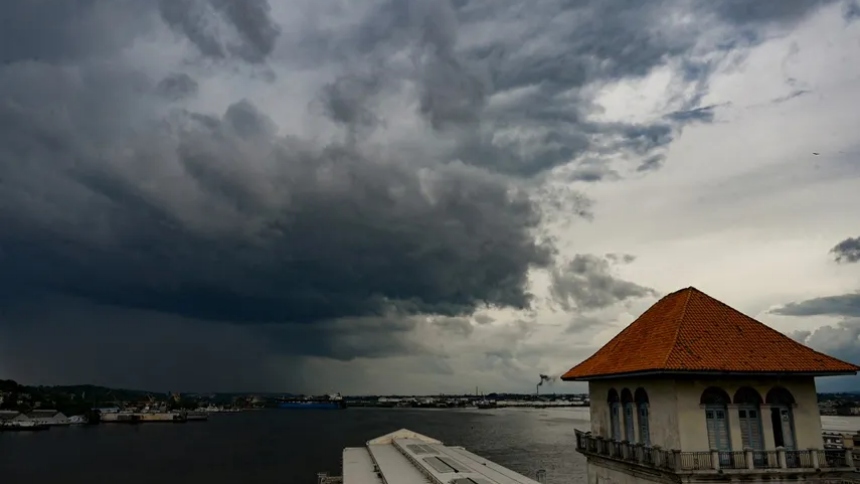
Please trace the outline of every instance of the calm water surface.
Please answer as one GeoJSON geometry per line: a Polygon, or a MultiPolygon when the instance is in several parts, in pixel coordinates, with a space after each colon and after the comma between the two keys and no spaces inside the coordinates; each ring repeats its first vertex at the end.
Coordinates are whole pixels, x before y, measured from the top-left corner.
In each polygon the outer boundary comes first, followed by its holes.
{"type": "Polygon", "coordinates": [[[574,429],[585,429],[589,426],[587,409],[503,409],[485,410],[350,409],[343,411],[309,410],[261,411],[211,416],[208,422],[179,424],[105,425],[86,427],[53,428],[45,433],[0,433],[0,481],[4,484],[55,482],[92,483],[163,484],[201,482],[209,484],[264,483],[301,484],[313,482],[316,472],[326,470],[333,474],[340,474],[342,448],[349,446],[362,446],[367,440],[404,427],[439,439],[449,445],[461,445],[491,460],[530,476],[540,467],[547,469],[548,483],[577,483],[585,481],[585,459],[574,451],[574,429]]]}
{"type": "MultiPolygon", "coordinates": [[[[301,484],[313,482],[316,472],[325,470],[339,475],[341,448],[362,445],[366,440],[403,427],[438,438],[449,445],[461,445],[476,453],[529,476],[540,467],[548,470],[547,483],[585,483],[585,459],[574,451],[574,430],[589,428],[588,409],[510,409],[476,410],[349,409],[345,411],[288,410],[252,412],[212,416],[208,422],[179,424],[112,425],[60,428],[38,433],[0,433],[0,480],[4,484],[56,482],[106,483],[110,482],[160,484],[203,482],[210,484],[262,483],[301,484]]],[[[842,417],[822,417],[825,430],[860,431],[860,418],[842,417]]]]}

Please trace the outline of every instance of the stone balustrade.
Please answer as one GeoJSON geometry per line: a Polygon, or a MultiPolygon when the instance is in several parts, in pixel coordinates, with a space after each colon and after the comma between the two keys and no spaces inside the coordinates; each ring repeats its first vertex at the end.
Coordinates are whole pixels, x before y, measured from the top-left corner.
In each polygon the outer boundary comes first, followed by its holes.
{"type": "Polygon", "coordinates": [[[715,450],[696,452],[682,451],[608,439],[576,430],[576,449],[581,453],[679,473],[717,472],[722,470],[751,471],[807,470],[816,472],[831,471],[845,472],[854,470],[853,456],[851,449],[828,450],[817,449],[797,450],[787,450],[781,447],[775,450],[763,451],[748,449],[740,451],[721,451],[715,450]]]}

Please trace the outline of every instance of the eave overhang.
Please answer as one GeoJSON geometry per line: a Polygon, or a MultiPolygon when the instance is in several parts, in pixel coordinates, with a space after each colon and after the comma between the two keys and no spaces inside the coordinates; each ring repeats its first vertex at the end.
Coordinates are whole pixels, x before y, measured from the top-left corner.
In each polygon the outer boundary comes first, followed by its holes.
{"type": "Polygon", "coordinates": [[[646,370],[642,371],[608,374],[590,375],[579,377],[560,377],[564,381],[588,381],[645,377],[676,377],[680,376],[689,377],[701,376],[706,377],[760,377],[777,378],[800,377],[821,377],[851,375],[856,375],[857,371],[815,371],[799,372],[795,371],[789,372],[772,372],[752,371],[746,372],[711,370],[646,370]]]}

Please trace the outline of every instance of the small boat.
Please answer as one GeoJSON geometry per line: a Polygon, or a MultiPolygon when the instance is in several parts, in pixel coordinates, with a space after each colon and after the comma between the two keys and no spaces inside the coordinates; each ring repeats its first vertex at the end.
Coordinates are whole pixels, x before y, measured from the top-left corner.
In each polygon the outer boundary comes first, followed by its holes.
{"type": "Polygon", "coordinates": [[[193,411],[189,411],[186,415],[187,421],[204,421],[208,420],[208,414],[205,412],[193,411]]]}
{"type": "Polygon", "coordinates": [[[10,422],[0,425],[0,431],[40,431],[49,430],[50,426],[47,424],[42,423],[38,423],[31,421],[13,421],[15,422],[10,422]]]}
{"type": "Polygon", "coordinates": [[[338,394],[315,397],[291,398],[278,400],[276,406],[281,409],[347,409],[346,402],[339,393],[338,394]]]}

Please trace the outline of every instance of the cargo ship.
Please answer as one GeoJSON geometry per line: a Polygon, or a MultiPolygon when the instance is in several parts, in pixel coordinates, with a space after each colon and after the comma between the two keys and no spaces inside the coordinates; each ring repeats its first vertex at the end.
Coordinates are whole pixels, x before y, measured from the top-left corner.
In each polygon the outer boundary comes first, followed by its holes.
{"type": "Polygon", "coordinates": [[[346,402],[338,392],[338,394],[315,397],[302,397],[282,399],[278,400],[276,406],[281,409],[346,409],[346,402]]]}

